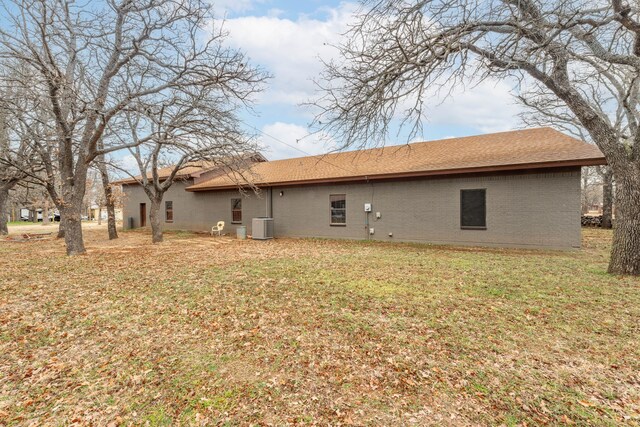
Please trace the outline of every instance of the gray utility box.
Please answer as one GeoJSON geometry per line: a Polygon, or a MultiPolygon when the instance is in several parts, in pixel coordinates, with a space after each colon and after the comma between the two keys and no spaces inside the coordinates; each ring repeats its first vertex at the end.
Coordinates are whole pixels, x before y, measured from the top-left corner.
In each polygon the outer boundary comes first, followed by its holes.
{"type": "Polygon", "coordinates": [[[274,223],[273,218],[262,217],[258,218],[252,218],[252,239],[257,240],[264,240],[273,238],[274,223]]]}

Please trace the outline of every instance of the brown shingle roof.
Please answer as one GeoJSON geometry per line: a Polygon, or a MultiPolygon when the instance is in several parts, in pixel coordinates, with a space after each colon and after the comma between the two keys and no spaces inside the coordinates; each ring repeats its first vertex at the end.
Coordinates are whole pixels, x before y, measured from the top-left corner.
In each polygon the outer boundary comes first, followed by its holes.
{"type": "Polygon", "coordinates": [[[604,157],[598,148],[550,128],[529,129],[409,144],[372,149],[257,163],[251,166],[249,173],[243,173],[244,177],[223,175],[188,187],[188,191],[200,191],[214,189],[230,188],[250,182],[258,186],[351,181],[365,179],[383,179],[387,178],[421,176],[552,167],[606,164],[604,157]]]}
{"type": "MultiPolygon", "coordinates": [[[[207,172],[217,169],[221,169],[223,165],[219,162],[207,161],[195,161],[186,164],[183,168],[176,173],[176,180],[185,179],[196,178],[207,172]]],[[[168,178],[174,169],[174,165],[158,169],[158,175],[161,180],[168,178]]],[[[113,184],[139,184],[142,175],[138,175],[133,178],[127,178],[113,182],[113,184]]],[[[248,156],[250,161],[266,161],[266,158],[259,153],[253,153],[248,156]]],[[[151,171],[147,175],[148,180],[152,178],[151,171]]]]}
{"type": "MultiPolygon", "coordinates": [[[[185,166],[184,168],[177,172],[176,179],[188,179],[214,168],[218,167],[215,163],[211,162],[199,161],[201,162],[194,162],[185,166]]],[[[158,175],[161,180],[169,177],[174,167],[175,166],[168,166],[163,168],[158,168],[158,175]]],[[[141,179],[141,175],[138,175],[134,178],[128,178],[116,181],[114,184],[137,184],[141,179]]],[[[149,171],[147,174],[148,179],[152,179],[152,175],[149,171]]]]}

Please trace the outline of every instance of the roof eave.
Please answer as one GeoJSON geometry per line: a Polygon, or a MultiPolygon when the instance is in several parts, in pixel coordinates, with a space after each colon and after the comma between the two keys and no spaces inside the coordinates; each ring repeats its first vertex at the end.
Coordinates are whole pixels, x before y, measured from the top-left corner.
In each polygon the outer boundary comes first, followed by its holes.
{"type": "MultiPolygon", "coordinates": [[[[468,168],[447,169],[426,171],[392,173],[384,174],[349,176],[341,177],[304,180],[283,181],[274,183],[262,182],[254,183],[259,187],[278,187],[296,185],[305,185],[350,182],[406,178],[415,178],[432,176],[451,175],[458,175],[472,173],[511,171],[530,169],[543,169],[552,168],[605,165],[607,163],[604,157],[546,162],[524,163],[507,165],[487,166],[468,168]]],[[[209,186],[196,188],[188,187],[184,190],[192,192],[235,189],[241,187],[238,185],[223,185],[221,186],[209,186]]]]}

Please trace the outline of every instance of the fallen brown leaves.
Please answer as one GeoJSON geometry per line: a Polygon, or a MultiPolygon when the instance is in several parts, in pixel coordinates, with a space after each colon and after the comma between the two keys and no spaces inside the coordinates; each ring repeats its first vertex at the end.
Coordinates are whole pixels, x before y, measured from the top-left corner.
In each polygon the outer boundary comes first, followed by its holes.
{"type": "Polygon", "coordinates": [[[450,425],[639,424],[640,411],[640,280],[604,275],[609,233],[589,230],[582,253],[486,250],[314,240],[241,241],[184,234],[169,234],[165,243],[155,246],[140,232],[124,232],[120,240],[109,242],[101,229],[88,231],[88,255],[68,259],[59,240],[0,246],[0,425],[450,425]]]}

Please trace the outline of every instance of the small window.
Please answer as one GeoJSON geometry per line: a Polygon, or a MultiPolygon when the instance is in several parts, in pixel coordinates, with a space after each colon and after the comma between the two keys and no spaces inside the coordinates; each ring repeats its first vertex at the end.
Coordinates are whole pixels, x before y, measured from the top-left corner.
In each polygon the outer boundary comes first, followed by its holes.
{"type": "Polygon", "coordinates": [[[174,221],[173,220],[173,202],[171,201],[166,201],[165,204],[165,221],[169,223],[174,221]]]}
{"type": "Polygon", "coordinates": [[[472,190],[461,190],[461,229],[486,229],[486,189],[474,189],[472,190]]]}
{"type": "Polygon", "coordinates": [[[242,221],[242,199],[238,198],[236,199],[231,199],[232,211],[232,223],[241,223],[242,221]]]}
{"type": "Polygon", "coordinates": [[[339,195],[330,195],[330,225],[346,225],[346,195],[343,194],[339,195]]]}

